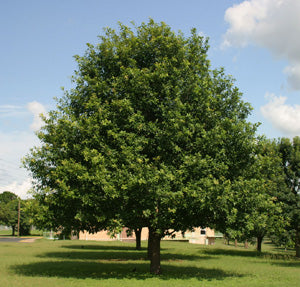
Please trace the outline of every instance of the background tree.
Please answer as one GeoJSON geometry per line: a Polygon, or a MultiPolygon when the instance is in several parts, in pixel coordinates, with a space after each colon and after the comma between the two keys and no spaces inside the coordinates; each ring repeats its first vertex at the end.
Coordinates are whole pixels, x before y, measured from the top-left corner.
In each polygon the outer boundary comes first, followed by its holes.
{"type": "Polygon", "coordinates": [[[262,242],[263,238],[267,235],[271,236],[275,234],[282,233],[285,220],[282,211],[282,206],[277,197],[278,193],[285,189],[284,176],[281,166],[281,161],[277,151],[276,142],[263,139],[257,140],[255,147],[255,159],[252,165],[245,171],[244,180],[237,182],[232,189],[234,191],[226,204],[228,208],[228,213],[225,232],[229,237],[243,241],[256,238],[257,246],[257,251],[261,252],[262,242]]]}
{"type": "Polygon", "coordinates": [[[11,192],[6,191],[0,194],[0,220],[1,224],[11,227],[12,231],[12,236],[15,236],[15,233],[18,227],[18,216],[19,200],[20,202],[20,226],[19,235],[29,235],[30,233],[31,225],[30,221],[31,215],[26,212],[25,211],[26,200],[21,200],[18,196],[11,192]]]}
{"type": "Polygon", "coordinates": [[[22,235],[29,235],[31,232],[33,228],[41,230],[44,230],[47,225],[46,222],[47,213],[45,208],[39,204],[39,203],[36,199],[30,198],[31,199],[22,200],[21,203],[21,210],[20,208],[21,214],[20,212],[21,224],[20,231],[22,235]]]}
{"type": "Polygon", "coordinates": [[[33,217],[36,214],[31,212],[34,210],[30,209],[31,202],[34,200],[28,199],[25,200],[20,200],[20,235],[24,236],[25,235],[30,235],[31,230],[33,226],[33,217]]]}
{"type": "Polygon", "coordinates": [[[0,194],[0,220],[1,224],[5,225],[12,228],[12,237],[13,235],[14,237],[17,226],[18,220],[18,197],[14,193],[7,191],[6,191],[0,194]]]}
{"type": "MultiPolygon", "coordinates": [[[[256,126],[245,121],[250,112],[250,106],[241,100],[241,94],[233,84],[231,77],[226,76],[223,69],[213,70],[207,57],[208,42],[193,29],[187,38],[180,33],[176,34],[164,23],[158,24],[152,20],[132,29],[121,24],[118,32],[108,28],[96,46],[89,45],[84,57],[76,56],[78,68],[73,79],[75,85],[58,103],[57,110],[50,112],[44,127],[38,135],[42,143],[41,148],[34,148],[25,160],[25,165],[31,172],[36,181],[37,192],[54,201],[62,200],[62,205],[73,206],[68,221],[78,220],[77,228],[95,231],[105,228],[115,231],[121,226],[127,225],[131,229],[136,228],[134,222],[149,228],[150,256],[150,272],[160,274],[160,239],[171,230],[177,231],[199,226],[219,226],[224,224],[223,211],[215,204],[223,198],[225,188],[230,192],[231,182],[236,180],[251,160],[256,126]]],[[[70,210],[61,206],[63,214],[70,210]]]]}
{"type": "Polygon", "coordinates": [[[262,139],[257,145],[256,160],[252,170],[253,170],[252,177],[257,179],[260,183],[256,190],[257,195],[252,201],[252,206],[253,206],[250,219],[253,227],[249,234],[257,239],[257,251],[261,252],[262,241],[265,236],[271,236],[275,234],[280,234],[284,232],[284,225],[286,220],[282,209],[283,205],[278,199],[277,195],[283,191],[286,190],[284,174],[281,167],[281,162],[275,141],[273,141],[262,139]]]}
{"type": "Polygon", "coordinates": [[[296,256],[300,258],[300,188],[300,137],[294,137],[292,141],[287,138],[283,138],[278,141],[278,147],[281,158],[281,163],[285,176],[285,181],[287,188],[278,193],[278,198],[284,205],[284,212],[286,216],[289,220],[285,228],[288,232],[294,242],[296,251],[296,256]]]}

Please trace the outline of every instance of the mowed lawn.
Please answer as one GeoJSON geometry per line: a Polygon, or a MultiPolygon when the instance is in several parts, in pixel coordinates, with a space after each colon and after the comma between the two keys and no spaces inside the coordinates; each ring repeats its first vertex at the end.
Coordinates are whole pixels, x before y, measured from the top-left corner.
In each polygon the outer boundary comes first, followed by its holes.
{"type": "Polygon", "coordinates": [[[224,245],[222,241],[213,246],[192,245],[186,242],[162,242],[162,265],[163,275],[155,276],[149,273],[149,263],[146,259],[146,242],[143,242],[143,250],[137,252],[134,248],[134,243],[78,241],[57,241],[40,239],[32,243],[16,243],[0,242],[0,287],[18,286],[23,287],[40,286],[44,287],[51,286],[141,286],[224,286],[256,286],[300,286],[300,261],[293,257],[293,252],[278,249],[267,243],[262,247],[266,250],[261,256],[256,253],[252,245],[246,250],[241,246],[237,247],[224,245]]]}

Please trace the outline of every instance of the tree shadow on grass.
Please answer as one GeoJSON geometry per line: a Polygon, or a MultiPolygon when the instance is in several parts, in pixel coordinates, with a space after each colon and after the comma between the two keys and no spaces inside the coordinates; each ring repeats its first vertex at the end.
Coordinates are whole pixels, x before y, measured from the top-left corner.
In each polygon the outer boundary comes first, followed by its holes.
{"type": "MultiPolygon", "coordinates": [[[[101,244],[97,245],[90,245],[83,244],[79,245],[70,245],[62,246],[62,248],[71,249],[76,249],[95,250],[123,250],[125,251],[130,250],[138,252],[139,250],[136,250],[135,245],[130,246],[124,245],[125,246],[115,245],[105,245],[101,244]]],[[[142,248],[141,250],[147,250],[146,249],[146,248],[142,248]]]]}
{"type": "Polygon", "coordinates": [[[275,260],[296,260],[296,257],[295,256],[291,254],[279,253],[269,253],[265,252],[261,254],[261,258],[262,257],[266,259],[275,260]]]}
{"type": "MultiPolygon", "coordinates": [[[[147,260],[147,252],[141,251],[133,251],[129,250],[123,251],[115,251],[109,250],[105,251],[101,250],[88,251],[83,250],[83,251],[56,252],[52,252],[44,253],[37,256],[40,258],[52,258],[72,260],[103,260],[107,261],[112,260],[116,261],[120,261],[141,260],[139,261],[147,260]]],[[[213,257],[205,255],[189,254],[162,253],[161,256],[161,261],[169,261],[198,260],[205,257],[205,260],[212,258],[213,257]]]]}
{"type": "MultiPolygon", "coordinates": [[[[267,252],[262,252],[246,250],[235,250],[229,249],[231,250],[221,249],[205,249],[201,250],[202,255],[203,254],[212,255],[210,256],[216,255],[235,256],[244,257],[261,258],[271,260],[295,260],[295,256],[290,254],[279,253],[267,252]]],[[[291,261],[287,261],[283,263],[289,265],[289,263],[294,264],[298,266],[300,266],[300,261],[296,262],[291,261]]],[[[282,264],[279,261],[278,264],[282,264]]],[[[278,263],[273,263],[276,264],[278,263]]]]}
{"type": "Polygon", "coordinates": [[[289,261],[279,262],[272,262],[272,265],[275,265],[283,267],[296,267],[300,268],[300,261],[298,260],[293,261],[287,260],[289,261]]]}
{"type": "Polygon", "coordinates": [[[202,249],[201,252],[202,254],[215,255],[235,256],[246,257],[258,257],[263,256],[261,255],[266,253],[261,253],[256,251],[244,250],[235,250],[229,249],[231,250],[223,249],[202,249]]]}
{"type": "Polygon", "coordinates": [[[294,249],[295,248],[290,247],[286,247],[280,246],[275,245],[273,242],[269,241],[264,241],[264,245],[268,245],[272,247],[272,249],[284,252],[288,251],[292,251],[293,253],[294,249]]]}
{"type": "MultiPolygon", "coordinates": [[[[9,268],[15,273],[22,276],[47,277],[78,278],[77,279],[93,278],[96,279],[137,279],[142,280],[157,277],[149,273],[149,263],[143,262],[136,263],[122,262],[89,262],[67,261],[46,261],[12,266],[9,268]]],[[[163,274],[158,277],[162,280],[177,279],[188,279],[195,278],[199,280],[223,280],[229,277],[242,277],[243,275],[237,273],[224,271],[220,269],[201,268],[184,266],[162,265],[163,274]]]]}

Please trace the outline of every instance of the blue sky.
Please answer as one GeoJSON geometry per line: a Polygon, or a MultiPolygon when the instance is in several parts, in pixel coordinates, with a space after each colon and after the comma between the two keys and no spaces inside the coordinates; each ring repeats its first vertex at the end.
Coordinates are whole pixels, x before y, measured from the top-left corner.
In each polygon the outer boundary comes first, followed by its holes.
{"type": "Polygon", "coordinates": [[[118,20],[124,24],[147,22],[150,16],[157,22],[164,21],[176,31],[181,30],[187,37],[191,28],[195,27],[202,34],[210,38],[209,57],[213,67],[224,67],[226,72],[234,77],[245,101],[250,102],[254,109],[249,121],[261,123],[258,133],[271,138],[300,136],[300,102],[299,98],[300,82],[300,18],[300,0],[250,0],[246,1],[228,0],[154,0],[150,1],[136,0],[91,0],[29,1],[2,1],[0,13],[0,34],[1,38],[0,55],[0,191],[10,190],[24,197],[26,192],[31,187],[27,171],[20,168],[20,159],[38,142],[34,133],[40,126],[39,113],[44,113],[56,107],[54,97],[62,97],[61,87],[71,88],[70,78],[77,67],[73,57],[77,54],[82,55],[86,48],[86,43],[96,43],[105,26],[116,28],[118,20]]]}

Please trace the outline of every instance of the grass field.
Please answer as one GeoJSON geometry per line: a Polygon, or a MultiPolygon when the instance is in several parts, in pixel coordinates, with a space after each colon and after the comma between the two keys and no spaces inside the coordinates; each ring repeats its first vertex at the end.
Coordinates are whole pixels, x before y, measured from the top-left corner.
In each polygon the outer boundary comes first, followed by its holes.
{"type": "Polygon", "coordinates": [[[32,243],[14,243],[0,242],[0,286],[15,286],[19,287],[34,286],[116,286],[200,286],[257,286],[300,286],[300,260],[295,259],[290,251],[285,252],[266,243],[263,247],[266,251],[262,255],[258,255],[252,246],[246,250],[242,247],[226,246],[220,240],[215,246],[207,246],[195,245],[184,242],[162,242],[162,268],[163,274],[159,276],[154,276],[149,273],[149,263],[146,259],[146,242],[143,243],[143,250],[137,252],[134,248],[134,243],[111,242],[57,241],[42,239],[32,243]]]}
{"type": "Polygon", "coordinates": [[[6,235],[4,236],[8,235],[12,235],[12,231],[9,229],[7,230],[0,230],[0,236],[6,235]]]}
{"type": "MultiPolygon", "coordinates": [[[[12,234],[12,230],[10,229],[2,229],[4,230],[0,230],[0,236],[8,236],[6,235],[11,236],[12,234]]],[[[43,235],[43,231],[39,230],[31,230],[30,235],[31,236],[41,236],[43,235]]],[[[17,232],[14,233],[17,235],[17,232]]]]}

